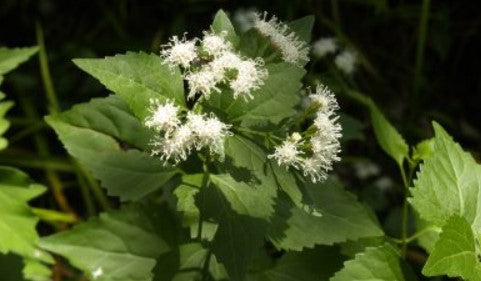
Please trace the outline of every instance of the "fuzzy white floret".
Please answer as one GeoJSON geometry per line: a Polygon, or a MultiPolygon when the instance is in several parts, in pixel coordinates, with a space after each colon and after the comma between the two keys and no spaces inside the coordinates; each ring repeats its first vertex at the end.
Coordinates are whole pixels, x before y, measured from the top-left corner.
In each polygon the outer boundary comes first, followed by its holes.
{"type": "Polygon", "coordinates": [[[172,160],[176,165],[181,161],[186,160],[192,149],[195,141],[195,136],[189,126],[183,125],[171,133],[173,134],[167,134],[163,137],[159,137],[151,143],[153,146],[152,155],[160,155],[160,158],[165,164],[172,160]]]}
{"type": "Polygon", "coordinates": [[[357,55],[353,51],[347,50],[345,50],[336,56],[334,61],[337,67],[348,75],[353,73],[354,72],[357,61],[357,55]]]}
{"type": "Polygon", "coordinates": [[[157,99],[150,99],[150,106],[149,110],[151,114],[145,121],[144,124],[149,128],[151,128],[157,131],[164,131],[168,132],[172,130],[178,126],[180,122],[177,116],[179,109],[172,101],[168,101],[163,104],[157,99]]]}
{"type": "Polygon", "coordinates": [[[338,139],[343,136],[341,132],[342,130],[341,124],[337,123],[339,116],[331,116],[323,112],[319,112],[316,117],[314,121],[314,124],[320,134],[324,137],[328,139],[338,139]]]}
{"type": "Polygon", "coordinates": [[[197,138],[196,144],[196,148],[199,150],[204,147],[208,147],[212,155],[216,154],[223,157],[224,153],[224,140],[226,136],[233,135],[229,130],[231,125],[226,124],[219,120],[216,116],[212,114],[208,117],[201,115],[191,114],[193,115],[188,116],[188,123],[190,127],[195,134],[197,138]]]}
{"type": "Polygon", "coordinates": [[[230,82],[230,86],[233,91],[234,99],[241,95],[246,100],[254,98],[251,92],[260,88],[264,84],[264,80],[268,74],[266,69],[262,68],[263,64],[263,60],[245,60],[238,64],[236,68],[237,70],[237,78],[230,82]]]}
{"type": "Polygon", "coordinates": [[[338,48],[336,39],[331,37],[327,37],[329,38],[322,38],[318,40],[313,44],[312,53],[316,56],[320,58],[321,58],[331,53],[335,53],[337,49],[338,48]]]}
{"type": "Polygon", "coordinates": [[[204,31],[204,36],[202,42],[202,46],[204,50],[205,51],[210,55],[215,57],[223,54],[224,52],[229,51],[232,49],[232,44],[225,39],[226,34],[225,33],[218,35],[208,32],[204,31]]]}
{"type": "Polygon", "coordinates": [[[262,34],[267,37],[269,37],[272,42],[280,51],[284,61],[299,65],[305,62],[309,61],[309,46],[303,41],[285,24],[281,22],[274,15],[267,21],[267,13],[262,14],[258,14],[254,24],[255,28],[262,34]]]}
{"type": "Polygon", "coordinates": [[[243,61],[241,57],[238,55],[232,52],[224,52],[219,56],[217,57],[209,63],[209,66],[217,81],[221,81],[225,80],[226,69],[227,70],[232,69],[236,69],[243,61]]]}
{"type": "Polygon", "coordinates": [[[279,166],[285,165],[287,169],[290,165],[291,166],[297,169],[299,168],[302,161],[301,155],[305,153],[299,149],[300,142],[297,142],[290,139],[286,139],[281,145],[276,147],[274,153],[267,156],[270,159],[275,159],[279,166]]]}
{"type": "Polygon", "coordinates": [[[187,97],[189,99],[193,99],[197,93],[200,93],[204,98],[208,99],[212,92],[220,92],[220,89],[216,85],[218,82],[216,75],[211,69],[210,67],[203,67],[200,71],[194,72],[189,72],[185,77],[189,87],[189,93],[187,97]]]}
{"type": "Polygon", "coordinates": [[[164,60],[170,67],[174,67],[178,65],[182,66],[184,68],[189,68],[191,62],[197,58],[197,50],[196,43],[197,39],[189,40],[184,37],[180,39],[178,36],[173,36],[168,44],[164,45],[164,48],[161,52],[161,56],[164,60]]]}
{"type": "Polygon", "coordinates": [[[304,176],[308,176],[310,177],[312,182],[315,183],[326,179],[328,175],[326,170],[324,169],[323,164],[321,159],[314,157],[310,157],[303,160],[305,161],[302,164],[302,168],[304,176]]]}
{"type": "Polygon", "coordinates": [[[310,92],[309,98],[312,104],[313,104],[317,107],[320,112],[324,112],[325,113],[330,114],[339,109],[339,106],[337,100],[331,90],[326,86],[322,84],[317,84],[315,92],[310,92]]]}

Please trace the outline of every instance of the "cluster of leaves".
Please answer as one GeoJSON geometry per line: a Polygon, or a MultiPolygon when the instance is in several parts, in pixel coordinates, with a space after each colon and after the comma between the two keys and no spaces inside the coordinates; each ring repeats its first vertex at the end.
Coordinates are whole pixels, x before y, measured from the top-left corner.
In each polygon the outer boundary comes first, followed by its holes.
{"type": "MultiPolygon", "coordinates": [[[[110,196],[120,198],[121,206],[80,223],[69,230],[40,238],[35,230],[37,209],[29,207],[27,202],[43,193],[46,188],[32,183],[25,174],[13,168],[0,167],[0,252],[20,255],[25,261],[24,278],[36,281],[49,280],[50,271],[46,264],[54,263],[50,252],[65,258],[88,279],[104,281],[197,280],[306,280],[348,281],[353,280],[417,280],[416,276],[405,261],[393,238],[386,236],[370,209],[361,203],[334,178],[318,184],[308,183],[297,173],[278,166],[266,157],[273,150],[268,140],[272,136],[285,136],[289,119],[296,118],[299,110],[301,81],[306,72],[303,68],[281,61],[278,51],[254,29],[238,35],[225,14],[219,11],[210,29],[216,33],[227,32],[226,38],[245,56],[264,57],[269,75],[263,86],[254,93],[255,99],[248,103],[228,95],[213,95],[201,105],[228,123],[234,124],[235,134],[226,139],[225,148],[226,160],[220,163],[195,156],[177,167],[164,166],[162,162],[148,153],[152,132],[142,124],[148,114],[149,100],[155,98],[161,101],[172,100],[179,106],[188,109],[181,72],[169,69],[157,54],[135,53],[131,52],[102,59],[76,59],[75,64],[98,80],[115,94],[77,105],[67,111],[47,116],[46,121],[55,131],[68,152],[98,180],[110,196]]],[[[481,168],[470,155],[462,150],[439,125],[434,124],[435,137],[411,148],[370,99],[356,92],[348,94],[368,108],[376,137],[382,149],[395,160],[403,176],[408,166],[411,175],[419,168],[413,187],[409,188],[411,179],[406,178],[406,210],[409,202],[419,215],[418,234],[412,237],[430,254],[422,272],[426,276],[446,275],[481,281],[481,264],[476,257],[479,250],[481,168]]],[[[4,74],[37,51],[33,48],[18,50],[0,49],[0,74],[4,74]]],[[[288,24],[302,40],[309,41],[313,18],[307,17],[288,24]]],[[[8,126],[8,121],[0,119],[0,130],[8,126]]],[[[404,250],[409,239],[404,236],[400,243],[404,250]]],[[[10,107],[10,103],[2,103],[0,109],[10,107]]],[[[0,266],[3,262],[11,256],[1,256],[0,266]]]]}

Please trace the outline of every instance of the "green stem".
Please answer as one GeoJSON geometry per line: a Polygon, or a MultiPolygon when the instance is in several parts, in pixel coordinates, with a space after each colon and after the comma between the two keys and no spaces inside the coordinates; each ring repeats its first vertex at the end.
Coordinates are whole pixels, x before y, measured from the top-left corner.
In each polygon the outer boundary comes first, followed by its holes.
{"type": "Polygon", "coordinates": [[[60,111],[59,105],[53,84],[49,68],[44,39],[43,30],[40,22],[36,21],[36,34],[37,42],[39,49],[39,54],[40,70],[42,78],[44,89],[49,105],[49,113],[56,113],[60,111]]]}
{"type": "Polygon", "coordinates": [[[206,257],[204,261],[204,264],[202,270],[202,281],[206,281],[209,280],[209,267],[212,254],[213,253],[209,250],[206,257]]]}
{"type": "Polygon", "coordinates": [[[409,187],[405,172],[402,163],[399,166],[404,186],[403,195],[402,217],[402,234],[401,232],[403,244],[402,245],[402,252],[403,256],[405,256],[407,251],[407,247],[408,241],[407,243],[408,225],[408,215],[409,217],[408,208],[408,191],[409,187]]]}
{"type": "Polygon", "coordinates": [[[419,22],[419,30],[417,43],[416,56],[414,76],[413,83],[413,104],[417,104],[416,102],[418,98],[421,81],[421,74],[423,67],[424,57],[424,53],[426,42],[428,21],[430,13],[430,0],[423,0],[421,10],[421,14],[419,22]]]}
{"type": "Polygon", "coordinates": [[[75,172],[74,168],[69,162],[64,159],[48,156],[48,157],[29,154],[11,154],[4,152],[0,154],[0,165],[18,166],[19,167],[38,169],[43,170],[47,169],[52,170],[66,172],[75,172]]]}
{"type": "Polygon", "coordinates": [[[39,218],[44,221],[55,223],[61,222],[66,223],[73,223],[78,222],[78,218],[74,215],[70,213],[65,213],[53,210],[38,208],[31,208],[32,212],[39,218]]]}

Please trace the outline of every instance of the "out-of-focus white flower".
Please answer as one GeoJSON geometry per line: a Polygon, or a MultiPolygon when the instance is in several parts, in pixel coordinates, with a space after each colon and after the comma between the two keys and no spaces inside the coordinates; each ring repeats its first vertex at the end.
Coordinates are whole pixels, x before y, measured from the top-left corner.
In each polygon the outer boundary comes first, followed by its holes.
{"type": "Polygon", "coordinates": [[[380,173],[380,169],[378,165],[372,162],[364,161],[363,162],[355,163],[354,167],[356,172],[356,174],[359,178],[364,179],[368,178],[369,177],[378,175],[380,173]]]}
{"type": "Polygon", "coordinates": [[[253,99],[252,91],[259,89],[264,83],[264,79],[268,76],[267,70],[263,68],[263,61],[260,59],[256,60],[248,59],[239,63],[236,68],[237,72],[237,76],[234,80],[230,82],[230,86],[233,91],[234,99],[241,95],[246,100],[253,99]]]}
{"type": "Polygon", "coordinates": [[[337,42],[335,38],[329,37],[327,38],[322,38],[318,40],[313,44],[312,53],[316,56],[320,58],[321,58],[328,54],[336,52],[337,48],[337,42]]]}
{"type": "Polygon", "coordinates": [[[344,50],[336,56],[334,61],[336,65],[340,70],[349,75],[353,73],[355,69],[355,67],[357,63],[357,57],[356,53],[350,50],[344,50]]]}
{"type": "Polygon", "coordinates": [[[148,117],[147,117],[144,123],[146,127],[153,129],[157,131],[163,131],[170,132],[179,125],[180,121],[177,116],[179,109],[172,101],[168,101],[163,104],[157,99],[151,99],[149,111],[152,114],[148,117]]]}
{"type": "Polygon", "coordinates": [[[232,46],[230,42],[226,41],[225,37],[226,33],[224,32],[223,34],[217,35],[211,32],[208,32],[204,31],[204,36],[202,42],[202,46],[204,50],[205,51],[210,55],[216,57],[222,55],[224,52],[232,50],[232,46]]]}
{"type": "Polygon", "coordinates": [[[187,97],[189,99],[193,99],[197,93],[201,93],[204,98],[208,99],[210,95],[213,91],[220,92],[220,89],[216,85],[218,82],[217,78],[215,74],[210,67],[207,66],[196,72],[190,72],[186,74],[185,78],[188,84],[189,88],[189,93],[187,97]]]}
{"type": "Polygon", "coordinates": [[[96,270],[92,271],[91,276],[92,274],[92,277],[94,280],[102,276],[103,275],[103,271],[102,267],[98,267],[96,270]]]}
{"type": "Polygon", "coordinates": [[[245,9],[241,8],[236,10],[233,17],[233,21],[238,25],[240,32],[244,32],[248,30],[254,26],[254,23],[257,17],[258,12],[255,8],[251,8],[245,9]]]}
{"type": "Polygon", "coordinates": [[[284,165],[286,166],[286,170],[290,166],[295,167],[293,168],[299,169],[300,165],[303,160],[301,156],[304,152],[299,149],[300,142],[293,141],[292,139],[287,139],[279,146],[275,147],[275,150],[273,154],[268,155],[269,160],[270,159],[274,158],[277,162],[279,166],[284,165]]]}
{"type": "Polygon", "coordinates": [[[263,35],[270,38],[271,42],[280,50],[283,60],[293,64],[300,65],[305,62],[309,61],[309,47],[306,42],[300,40],[296,34],[285,24],[281,22],[274,15],[267,21],[267,12],[262,14],[257,14],[254,24],[255,28],[263,35]]]}
{"type": "Polygon", "coordinates": [[[165,48],[161,52],[161,56],[168,65],[172,68],[178,65],[182,66],[184,68],[188,68],[193,60],[197,58],[198,54],[197,55],[196,44],[197,39],[187,40],[184,35],[180,40],[178,36],[174,36],[171,38],[169,43],[163,46],[165,48]]]}
{"type": "Polygon", "coordinates": [[[339,107],[337,100],[331,90],[326,86],[322,84],[317,84],[315,92],[310,92],[309,97],[311,103],[318,107],[318,110],[329,115],[340,108],[339,107]]]}

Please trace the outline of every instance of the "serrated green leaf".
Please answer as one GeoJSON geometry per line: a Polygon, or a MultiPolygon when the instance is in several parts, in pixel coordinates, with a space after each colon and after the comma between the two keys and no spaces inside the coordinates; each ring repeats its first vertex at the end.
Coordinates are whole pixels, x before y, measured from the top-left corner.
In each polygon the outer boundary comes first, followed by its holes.
{"type": "Polygon", "coordinates": [[[245,182],[258,188],[264,189],[266,194],[271,194],[275,198],[276,191],[280,189],[287,193],[293,202],[297,205],[302,205],[302,194],[293,175],[267,158],[267,154],[262,147],[253,141],[238,135],[226,139],[225,146],[225,153],[227,158],[224,167],[235,180],[245,182]]]}
{"type": "Polygon", "coordinates": [[[461,277],[465,280],[473,281],[477,281],[481,280],[481,264],[478,260],[476,252],[475,239],[469,223],[463,218],[456,215],[448,219],[436,243],[432,252],[423,268],[422,273],[427,276],[446,275],[453,277],[461,277]]]}
{"type": "Polygon", "coordinates": [[[293,250],[301,250],[306,247],[311,248],[315,245],[331,245],[335,243],[344,242],[348,240],[356,240],[363,237],[382,236],[383,232],[377,224],[372,219],[364,206],[357,201],[354,195],[344,190],[341,185],[332,180],[328,180],[321,184],[304,183],[306,192],[312,201],[310,206],[313,210],[302,209],[294,205],[284,196],[280,195],[276,207],[276,214],[273,218],[269,236],[272,242],[279,248],[293,250]]]}
{"type": "Polygon", "coordinates": [[[101,59],[75,59],[74,63],[79,67],[96,78],[109,89],[122,98],[130,107],[133,112],[140,120],[144,120],[149,114],[150,99],[154,98],[164,101],[168,99],[174,100],[179,106],[185,106],[185,102],[183,86],[183,79],[178,68],[172,69],[162,62],[161,58],[157,55],[153,54],[127,52],[126,54],[118,55],[101,59]]]}
{"type": "Polygon", "coordinates": [[[116,280],[131,281],[144,281],[153,280],[151,271],[155,265],[155,258],[168,251],[169,247],[156,231],[154,221],[146,210],[139,205],[132,205],[113,212],[103,213],[98,217],[76,226],[70,230],[40,239],[39,245],[44,249],[65,257],[74,266],[82,270],[89,278],[93,278],[98,281],[112,281],[116,280]]]}
{"type": "Polygon", "coordinates": [[[52,280],[52,271],[49,267],[42,263],[37,260],[31,259],[25,259],[24,262],[25,264],[23,270],[23,275],[26,280],[35,281],[48,281],[52,280]]]}
{"type": "Polygon", "coordinates": [[[453,215],[458,215],[465,218],[474,229],[479,229],[481,226],[481,167],[473,158],[469,153],[464,152],[460,146],[456,143],[451,138],[442,127],[434,123],[435,136],[434,141],[434,151],[437,151],[431,157],[427,158],[421,166],[411,192],[412,196],[409,200],[413,207],[417,210],[421,217],[430,223],[440,227],[453,215]]]}
{"type": "Polygon", "coordinates": [[[418,280],[401,258],[398,252],[390,244],[386,244],[380,247],[369,247],[363,252],[356,255],[354,259],[346,262],[345,261],[344,268],[337,272],[329,281],[359,281],[363,280],[396,281],[413,281],[418,280]]]}
{"type": "Polygon", "coordinates": [[[73,109],[59,115],[45,117],[46,121],[55,130],[68,152],[86,166],[108,191],[110,195],[119,196],[123,201],[140,199],[149,193],[161,188],[177,171],[171,167],[165,167],[159,159],[154,158],[143,152],[133,149],[124,149],[122,144],[117,140],[124,141],[140,146],[145,146],[148,134],[140,123],[124,109],[118,99],[110,97],[102,100],[94,100],[90,103],[74,107],[73,109]]]}
{"type": "MultiPolygon", "coordinates": [[[[16,169],[7,167],[0,167],[0,252],[5,254],[11,252],[27,257],[35,258],[40,254],[35,245],[38,239],[38,235],[36,231],[36,226],[38,219],[33,215],[27,202],[42,194],[46,189],[42,186],[31,182],[27,175],[16,169]]],[[[50,261],[49,257],[45,257],[45,261],[50,261]]]]}
{"type": "Polygon", "coordinates": [[[288,252],[278,260],[275,266],[260,273],[256,274],[256,278],[251,278],[252,280],[261,281],[309,281],[328,280],[337,271],[341,268],[345,258],[341,255],[336,247],[318,247],[300,252],[288,252]]]}
{"type": "Polygon", "coordinates": [[[302,18],[289,22],[288,25],[292,31],[294,31],[299,38],[301,40],[307,43],[311,42],[311,37],[313,26],[315,21],[315,17],[311,15],[310,16],[306,16],[302,18]]]}
{"type": "Polygon", "coordinates": [[[277,193],[275,189],[264,188],[261,184],[260,186],[249,185],[245,183],[237,181],[227,174],[223,174],[217,175],[213,174],[209,177],[212,182],[222,193],[230,204],[233,210],[242,215],[248,215],[254,217],[262,218],[266,219],[270,217],[274,211],[274,199],[277,193]]]}
{"type": "Polygon", "coordinates": [[[295,108],[300,102],[299,92],[301,85],[300,81],[305,74],[305,70],[287,63],[265,65],[269,73],[268,77],[265,81],[264,85],[252,93],[254,99],[247,102],[244,99],[240,98],[234,100],[232,95],[223,93],[222,94],[214,93],[211,96],[206,102],[206,106],[221,116],[225,116],[228,122],[233,123],[240,123],[244,126],[257,128],[269,126],[269,131],[271,131],[273,126],[277,125],[286,118],[292,117],[296,113],[295,108]]]}
{"type": "Polygon", "coordinates": [[[240,39],[235,30],[234,27],[228,17],[223,10],[219,10],[216,14],[213,22],[211,26],[211,29],[217,34],[221,34],[225,31],[227,33],[225,38],[230,42],[231,42],[234,47],[238,46],[240,39]]]}
{"type": "MultiPolygon", "coordinates": [[[[8,141],[7,139],[2,137],[2,134],[6,132],[10,126],[10,122],[6,119],[4,117],[6,113],[14,104],[12,101],[3,101],[5,102],[0,102],[0,150],[1,150],[5,149],[8,145],[8,141]]],[[[2,99],[1,97],[0,100],[2,99]]]]}
{"type": "Polygon", "coordinates": [[[14,69],[20,64],[26,61],[39,50],[37,47],[15,48],[10,48],[0,47],[0,75],[3,75],[10,71],[14,69]]]}
{"type": "Polygon", "coordinates": [[[219,190],[212,187],[203,188],[196,198],[196,203],[201,209],[202,214],[205,219],[213,218],[219,225],[217,231],[211,244],[212,251],[219,260],[225,267],[229,275],[229,280],[236,281],[242,281],[246,274],[249,266],[258,249],[262,246],[267,228],[267,222],[261,219],[243,215],[240,215],[233,211],[229,204],[219,190]]]}

